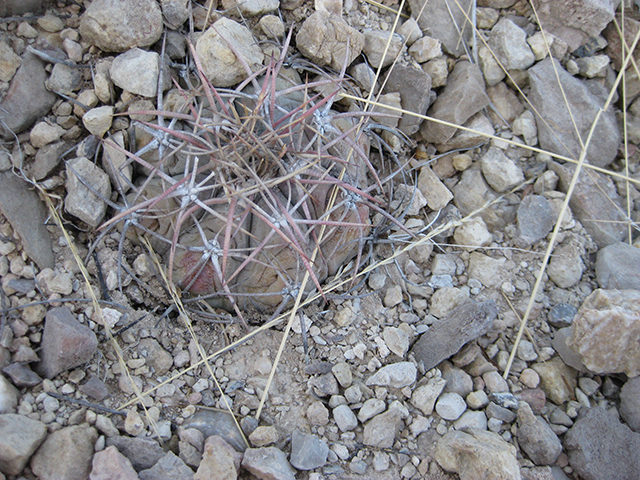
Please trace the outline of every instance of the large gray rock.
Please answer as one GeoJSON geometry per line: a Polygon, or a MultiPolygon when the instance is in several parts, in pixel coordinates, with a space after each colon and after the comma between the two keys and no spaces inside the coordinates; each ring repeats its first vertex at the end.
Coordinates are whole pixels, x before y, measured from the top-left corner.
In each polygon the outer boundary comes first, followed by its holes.
{"type": "MultiPolygon", "coordinates": [[[[613,243],[619,242],[627,237],[627,230],[626,221],[620,212],[623,211],[621,199],[611,179],[607,176],[591,170],[587,172],[583,169],[580,174],[569,203],[573,216],[578,219],[599,247],[605,247],[613,243]]],[[[551,161],[548,166],[560,177],[559,188],[566,193],[576,167],[570,165],[561,165],[551,161]]]]}
{"type": "Polygon", "coordinates": [[[472,0],[461,0],[454,2],[442,0],[409,0],[412,17],[416,18],[421,29],[429,34],[428,35],[441,41],[444,48],[447,52],[457,57],[465,52],[465,45],[471,37],[473,27],[467,19],[471,19],[470,15],[472,0]]]}
{"type": "Polygon", "coordinates": [[[153,467],[139,472],[139,476],[140,480],[164,480],[168,479],[177,480],[193,480],[193,471],[185,464],[183,460],[176,456],[173,452],[169,451],[166,455],[161,458],[153,467]]]}
{"type": "MultiPolygon", "coordinates": [[[[478,66],[467,61],[460,61],[455,66],[448,79],[446,87],[428,112],[431,117],[457,125],[462,125],[471,117],[489,104],[489,98],[486,94],[484,80],[478,66]]],[[[429,121],[425,121],[419,130],[426,142],[437,144],[444,144],[453,137],[457,130],[456,127],[441,124],[429,121]]]]}
{"type": "MultiPolygon", "coordinates": [[[[425,115],[429,106],[431,95],[431,77],[422,70],[409,65],[396,65],[389,73],[386,80],[385,89],[388,92],[400,92],[402,109],[422,115],[425,115]]],[[[400,120],[398,127],[404,134],[411,135],[417,132],[423,120],[415,116],[404,114],[400,120]]]]}
{"type": "Polygon", "coordinates": [[[566,344],[579,354],[585,366],[594,373],[617,373],[624,372],[630,377],[640,376],[640,350],[637,345],[640,337],[640,290],[606,290],[598,289],[587,297],[580,308],[572,326],[572,336],[566,344]]]}
{"type": "Polygon", "coordinates": [[[319,11],[314,13],[305,20],[296,37],[296,44],[299,50],[308,58],[322,66],[328,65],[339,72],[345,64],[349,65],[361,53],[364,46],[364,35],[348,25],[346,21],[336,15],[331,15],[326,12],[319,11]]]}
{"type": "Polygon", "coordinates": [[[196,44],[196,51],[200,59],[204,73],[215,87],[227,87],[232,86],[247,78],[251,73],[259,69],[262,65],[264,56],[255,39],[248,28],[226,17],[222,17],[211,26],[198,40],[196,44]],[[244,64],[248,65],[251,72],[246,72],[244,64]],[[242,63],[238,56],[244,61],[242,63]]]}
{"type": "Polygon", "coordinates": [[[115,436],[106,438],[106,446],[114,446],[124,455],[130,460],[133,466],[137,471],[150,469],[165,456],[165,452],[156,441],[146,438],[142,438],[122,436],[115,436]]]}
{"type": "Polygon", "coordinates": [[[530,246],[547,236],[553,229],[555,222],[555,218],[553,209],[550,203],[545,197],[537,195],[527,195],[520,204],[517,211],[517,228],[515,238],[516,244],[521,247],[525,248],[530,246]]]}
{"type": "Polygon", "coordinates": [[[33,457],[30,464],[33,472],[40,480],[85,480],[89,477],[94,449],[94,445],[98,438],[98,432],[87,424],[82,424],[63,428],[49,435],[33,457]]]}
{"type": "Polygon", "coordinates": [[[534,5],[541,24],[546,31],[566,42],[572,51],[584,44],[593,37],[597,37],[604,28],[613,20],[615,9],[619,3],[613,0],[534,0],[534,5]]]}
{"type": "MultiPolygon", "coordinates": [[[[554,59],[547,58],[529,69],[530,89],[529,99],[535,110],[543,116],[536,115],[536,119],[540,147],[557,154],[578,159],[580,155],[582,145],[580,139],[586,140],[597,113],[604,105],[606,94],[604,88],[592,83],[588,84],[572,76],[554,59]],[[568,103],[571,110],[571,114],[566,104],[568,103]],[[578,131],[574,127],[574,120],[578,131]]],[[[621,139],[620,131],[612,108],[601,115],[588,148],[587,157],[589,163],[601,167],[607,166],[615,159],[621,139]]]]}
{"type": "Polygon", "coordinates": [[[517,449],[498,435],[492,432],[471,429],[467,432],[451,431],[446,434],[438,441],[435,452],[435,460],[444,470],[457,473],[461,480],[474,480],[488,478],[495,480],[521,480],[520,466],[516,457],[517,449]]]}
{"type": "Polygon", "coordinates": [[[15,175],[10,171],[0,172],[0,212],[11,224],[13,228],[20,236],[24,250],[27,254],[41,269],[48,268],[53,268],[54,264],[51,237],[45,226],[45,222],[48,216],[47,211],[35,191],[30,189],[28,183],[15,175]],[[26,216],[24,212],[30,212],[26,216]]]}
{"type": "Polygon", "coordinates": [[[596,261],[595,269],[598,282],[601,288],[608,289],[631,289],[640,290],[640,249],[623,242],[617,242],[599,250],[596,261]]]}
{"type": "Polygon", "coordinates": [[[47,76],[43,63],[38,57],[30,53],[26,53],[22,59],[22,64],[15,74],[4,97],[0,103],[0,137],[6,140],[14,140],[14,135],[19,133],[32,126],[36,120],[49,112],[58,97],[44,87],[47,76]]]}
{"type": "Polygon", "coordinates": [[[89,361],[97,350],[97,339],[94,332],[78,321],[67,307],[58,307],[50,310],[46,315],[45,328],[42,337],[40,356],[42,360],[38,366],[38,372],[46,378],[52,378],[62,372],[81,365],[89,361]]]}
{"type": "Polygon", "coordinates": [[[4,414],[0,416],[0,431],[3,433],[0,436],[0,471],[8,475],[17,475],[21,473],[31,456],[44,440],[47,434],[47,430],[46,425],[38,421],[16,414],[4,414]]]}
{"type": "Polygon", "coordinates": [[[471,300],[450,311],[445,317],[435,321],[413,346],[411,350],[418,362],[423,362],[425,370],[429,370],[456,353],[467,343],[486,333],[490,328],[498,312],[494,301],[478,302],[471,300]]]}
{"type": "Polygon", "coordinates": [[[79,30],[84,40],[106,52],[122,52],[137,47],[148,47],[160,39],[163,31],[163,21],[161,9],[156,0],[94,0],[81,17],[79,30]]]}
{"type": "Polygon", "coordinates": [[[518,427],[517,436],[519,445],[533,462],[537,465],[553,465],[562,451],[562,445],[558,437],[553,431],[544,418],[535,416],[529,405],[525,402],[520,402],[518,410],[518,427]]]}
{"type": "Polygon", "coordinates": [[[620,423],[616,415],[600,408],[592,408],[582,412],[572,428],[565,434],[564,445],[568,455],[570,465],[582,480],[636,479],[640,477],[640,458],[637,453],[640,449],[640,434],[632,432],[627,426],[620,423]]]}
{"type": "Polygon", "coordinates": [[[329,451],[328,445],[316,435],[308,434],[296,430],[292,433],[291,442],[291,451],[290,462],[297,470],[311,470],[322,467],[326,464],[329,451]]]}
{"type": "Polygon", "coordinates": [[[98,226],[106,211],[106,201],[110,197],[111,189],[108,175],[84,156],[67,161],[67,180],[66,184],[67,194],[65,201],[65,209],[69,214],[73,215],[94,228],[98,226]]]}

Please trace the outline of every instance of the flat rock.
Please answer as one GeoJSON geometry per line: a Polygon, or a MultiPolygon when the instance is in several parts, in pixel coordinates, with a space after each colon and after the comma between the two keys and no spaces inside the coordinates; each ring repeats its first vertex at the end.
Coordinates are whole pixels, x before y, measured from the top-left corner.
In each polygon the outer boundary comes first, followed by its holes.
{"type": "Polygon", "coordinates": [[[427,202],[427,206],[433,211],[437,211],[445,207],[454,197],[451,192],[434,172],[430,166],[427,165],[421,168],[417,185],[427,202]]]}
{"type": "Polygon", "coordinates": [[[412,384],[416,381],[417,371],[416,366],[411,362],[400,362],[388,365],[387,365],[378,370],[375,374],[367,379],[366,384],[368,386],[372,385],[385,386],[396,388],[402,388],[412,384]]]}
{"type": "MultiPolygon", "coordinates": [[[[401,98],[401,105],[403,109],[421,115],[425,115],[429,106],[431,99],[431,90],[432,84],[431,77],[421,69],[408,65],[396,65],[388,74],[386,79],[385,88],[386,92],[400,92],[401,98]]],[[[398,127],[404,134],[411,135],[417,132],[423,120],[415,116],[404,114],[401,118],[398,127]]]]}
{"type": "Polygon", "coordinates": [[[515,240],[517,245],[522,248],[528,247],[536,243],[544,238],[553,230],[556,220],[553,209],[549,201],[543,196],[531,194],[526,196],[522,201],[518,207],[517,214],[517,226],[515,240]]]}
{"type": "Polygon", "coordinates": [[[363,444],[379,448],[392,448],[397,434],[402,423],[401,413],[396,409],[390,409],[374,417],[364,426],[363,435],[363,444]]]}
{"type": "Polygon", "coordinates": [[[576,49],[591,39],[598,36],[607,25],[613,20],[616,3],[609,0],[586,0],[578,2],[570,0],[534,0],[536,11],[541,23],[546,31],[559,38],[568,44],[571,51],[576,49]]]}
{"type": "MultiPolygon", "coordinates": [[[[489,98],[486,94],[484,80],[478,66],[466,61],[459,61],[455,66],[448,78],[447,84],[443,91],[428,111],[428,115],[437,119],[458,125],[462,125],[470,118],[489,104],[489,98]]],[[[444,144],[453,137],[456,132],[456,127],[439,124],[425,120],[420,129],[421,134],[425,141],[436,144],[444,144]]]]}
{"type": "Polygon", "coordinates": [[[137,47],[148,47],[160,39],[163,31],[163,23],[162,12],[156,0],[95,0],[89,6],[80,19],[79,31],[85,41],[106,52],[122,52],[137,47]]]}
{"type": "Polygon", "coordinates": [[[347,67],[362,52],[364,45],[364,35],[350,26],[339,16],[320,11],[314,13],[305,20],[296,37],[296,45],[303,55],[322,66],[328,65],[339,72],[346,63],[347,67]]]}
{"type": "Polygon", "coordinates": [[[295,480],[295,471],[288,462],[284,453],[275,447],[267,447],[263,448],[249,448],[245,451],[241,466],[260,479],[279,480],[295,480]]]}
{"type": "Polygon", "coordinates": [[[375,398],[370,398],[365,401],[360,409],[358,413],[358,420],[363,423],[364,423],[375,416],[385,411],[387,406],[385,401],[375,398]]]}
{"type": "Polygon", "coordinates": [[[494,301],[478,302],[471,300],[456,308],[443,318],[436,320],[414,345],[411,350],[418,362],[422,362],[426,372],[441,362],[458,352],[464,345],[488,332],[498,312],[494,301]]]}
{"type": "Polygon", "coordinates": [[[29,184],[15,175],[10,171],[0,172],[0,211],[11,224],[13,228],[19,235],[22,241],[22,245],[27,254],[41,269],[48,268],[53,268],[54,264],[51,237],[45,226],[45,222],[48,216],[47,211],[35,191],[30,189],[29,184]],[[24,215],[25,211],[29,211],[29,215],[24,215]]]}
{"type": "MultiPolygon", "coordinates": [[[[624,210],[622,206],[622,201],[612,180],[606,175],[593,171],[586,173],[583,168],[579,176],[569,203],[574,217],[581,222],[583,226],[600,248],[622,241],[627,237],[627,228],[626,221],[620,212],[624,210]]],[[[552,161],[548,165],[559,177],[559,190],[566,192],[576,168],[570,165],[561,165],[552,161]]]]}
{"type": "Polygon", "coordinates": [[[42,378],[34,372],[26,365],[18,363],[14,363],[1,370],[11,378],[12,383],[19,388],[28,387],[34,387],[42,382],[42,378]]]}
{"type": "Polygon", "coordinates": [[[636,432],[640,432],[640,377],[637,377],[627,380],[620,390],[620,414],[623,420],[628,424],[630,428],[636,432]]]}
{"type": "Polygon", "coordinates": [[[185,421],[182,428],[195,428],[201,431],[205,438],[215,435],[221,436],[240,453],[247,447],[244,438],[238,429],[232,416],[228,413],[223,411],[203,410],[199,410],[185,421]]]}
{"type": "Polygon", "coordinates": [[[124,436],[115,436],[106,438],[106,446],[114,446],[124,455],[130,460],[133,466],[137,471],[151,468],[165,456],[165,452],[156,441],[144,438],[135,438],[124,436]]]}
{"type": "Polygon", "coordinates": [[[46,378],[52,378],[62,372],[81,365],[89,361],[97,350],[97,339],[94,332],[79,322],[66,306],[50,309],[46,316],[44,331],[42,337],[40,357],[41,361],[37,368],[38,372],[46,378]]]}
{"type": "Polygon", "coordinates": [[[597,255],[595,268],[597,280],[601,288],[608,289],[629,289],[640,290],[640,277],[637,272],[640,272],[640,249],[623,242],[617,242],[599,250],[597,255]]]}
{"type": "Polygon", "coordinates": [[[467,432],[451,431],[438,440],[435,452],[435,460],[444,470],[457,473],[461,480],[474,480],[482,478],[490,478],[494,480],[521,480],[520,466],[516,457],[517,449],[498,435],[492,432],[471,429],[467,432]]]}
{"type": "Polygon", "coordinates": [[[33,164],[28,167],[28,176],[37,180],[41,180],[47,177],[60,163],[62,154],[69,150],[70,146],[66,141],[59,141],[45,146],[36,152],[35,160],[33,164]]]}
{"type": "Polygon", "coordinates": [[[303,433],[297,430],[292,433],[291,442],[291,451],[290,462],[297,470],[311,470],[322,467],[326,464],[329,451],[328,445],[316,435],[303,433]]]}
{"type": "Polygon", "coordinates": [[[225,10],[228,10],[236,7],[243,16],[254,16],[263,15],[267,13],[272,12],[278,9],[280,4],[279,0],[251,0],[247,1],[231,0],[223,0],[222,4],[225,10]]]}
{"type": "Polygon", "coordinates": [[[517,434],[518,444],[536,465],[553,465],[562,451],[562,445],[558,437],[551,428],[544,418],[535,416],[529,405],[525,402],[520,402],[518,410],[518,429],[517,434]]]}
{"type": "Polygon", "coordinates": [[[589,295],[582,304],[572,325],[572,337],[567,341],[567,345],[580,355],[582,361],[589,370],[596,373],[615,373],[624,372],[630,377],[640,376],[640,353],[637,340],[640,336],[640,291],[634,290],[606,290],[598,289],[589,295]]]}
{"type": "Polygon", "coordinates": [[[204,449],[201,462],[196,473],[193,477],[194,480],[206,480],[216,478],[234,480],[238,477],[242,455],[238,452],[221,437],[216,435],[208,437],[204,445],[204,449]]]}
{"type": "Polygon", "coordinates": [[[564,445],[567,452],[570,466],[582,478],[586,480],[604,480],[612,478],[612,471],[615,478],[624,479],[630,479],[637,478],[640,471],[640,459],[637,454],[640,448],[640,434],[632,432],[629,428],[618,420],[617,415],[600,408],[584,409],[574,425],[564,436],[564,445]]]}
{"type": "Polygon", "coordinates": [[[164,480],[168,479],[177,480],[193,480],[193,472],[180,458],[170,451],[157,462],[153,467],[139,472],[139,476],[140,480],[164,480]]]}
{"type": "Polygon", "coordinates": [[[20,474],[33,454],[43,441],[47,435],[47,430],[46,425],[39,421],[33,420],[21,415],[13,414],[2,414],[0,417],[0,431],[2,431],[0,438],[0,471],[8,475],[16,475],[20,474]]]}
{"type": "Polygon", "coordinates": [[[47,437],[31,460],[31,468],[38,478],[44,480],[87,480],[91,471],[91,464],[94,451],[94,445],[98,438],[98,432],[92,427],[84,424],[62,428],[54,432],[47,437]]]}
{"type": "Polygon", "coordinates": [[[94,455],[92,464],[93,464],[90,476],[90,480],[110,480],[116,478],[119,480],[138,480],[139,478],[129,459],[120,453],[115,446],[110,446],[94,455]]]}
{"type": "Polygon", "coordinates": [[[423,0],[410,0],[409,3],[413,18],[416,18],[420,27],[424,32],[428,32],[430,36],[441,41],[445,51],[457,57],[466,52],[463,44],[471,39],[472,27],[467,20],[468,14],[470,11],[471,0],[462,0],[458,2],[447,4],[447,2],[423,0]],[[460,39],[461,31],[464,41],[460,39]]]}
{"type": "Polygon", "coordinates": [[[196,42],[196,51],[200,59],[204,73],[215,87],[230,87],[247,78],[251,73],[246,71],[243,63],[239,60],[238,55],[253,73],[262,66],[264,56],[256,41],[248,28],[226,17],[222,17],[211,26],[196,42]]]}
{"type": "Polygon", "coordinates": [[[525,70],[531,66],[535,60],[534,55],[526,41],[527,36],[526,32],[512,21],[507,18],[503,18],[492,28],[489,40],[489,46],[493,51],[499,61],[506,70],[525,70]]]}
{"type": "Polygon", "coordinates": [[[84,156],[68,161],[66,169],[67,173],[67,196],[65,200],[65,209],[69,214],[73,215],[94,228],[98,226],[106,211],[106,200],[110,198],[111,189],[108,175],[101,169],[84,156]],[[91,186],[90,190],[86,185],[91,186]]]}
{"type": "MultiPolygon", "coordinates": [[[[581,144],[574,127],[574,120],[581,138],[586,140],[597,113],[604,105],[607,91],[596,91],[598,86],[594,84],[587,84],[569,74],[557,61],[547,58],[529,69],[530,92],[529,97],[535,112],[544,112],[544,117],[536,116],[539,142],[541,148],[561,155],[578,159],[581,151],[581,144]],[[572,116],[567,107],[567,101],[571,109],[572,116]],[[558,83],[558,78],[562,87],[558,83]]],[[[615,159],[621,139],[620,132],[613,111],[609,110],[601,115],[588,148],[587,157],[589,163],[601,167],[606,167],[615,159]]]]}
{"type": "Polygon", "coordinates": [[[110,75],[114,84],[128,92],[145,97],[155,97],[157,93],[158,82],[160,67],[160,56],[155,52],[146,51],[138,48],[134,48],[117,56],[113,61],[110,68],[110,75]]]}

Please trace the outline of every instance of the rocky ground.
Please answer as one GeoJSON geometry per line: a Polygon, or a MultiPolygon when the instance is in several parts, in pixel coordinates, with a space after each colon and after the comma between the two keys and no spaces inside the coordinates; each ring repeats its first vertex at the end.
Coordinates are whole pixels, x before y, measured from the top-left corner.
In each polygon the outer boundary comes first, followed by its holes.
{"type": "MultiPolygon", "coordinates": [[[[634,479],[640,477],[640,251],[634,235],[638,212],[638,151],[640,120],[638,77],[630,65],[624,82],[615,83],[625,63],[617,26],[622,24],[621,7],[608,0],[584,2],[491,0],[450,2],[409,0],[392,36],[398,2],[263,0],[209,4],[185,0],[71,1],[48,4],[34,0],[0,4],[0,262],[2,314],[0,321],[0,479],[358,479],[634,479]],[[239,322],[215,323],[195,314],[191,327],[175,312],[149,253],[112,230],[91,249],[99,226],[118,212],[118,171],[130,181],[139,171],[109,168],[121,150],[96,147],[104,137],[133,152],[130,133],[138,120],[154,121],[155,115],[125,113],[158,110],[158,84],[163,85],[165,107],[177,98],[170,77],[188,91],[188,37],[193,39],[204,72],[216,88],[233,87],[278,53],[290,28],[293,34],[287,65],[302,72],[310,65],[339,72],[347,63],[348,84],[364,99],[372,89],[381,104],[406,111],[400,119],[380,118],[410,138],[406,146],[387,131],[380,134],[404,162],[411,181],[399,184],[398,191],[411,193],[401,220],[416,236],[407,246],[390,237],[376,241],[364,284],[355,292],[336,291],[303,307],[289,334],[279,316],[260,329],[268,315],[250,314],[248,332],[239,322]],[[62,219],[62,230],[47,207],[48,202],[62,219]],[[91,295],[99,297],[103,317],[96,312],[91,295]],[[460,7],[477,26],[475,35],[460,7]],[[87,268],[79,268],[72,246],[87,268]],[[91,292],[82,271],[90,272],[91,292]]],[[[625,1],[625,41],[631,46],[640,27],[638,6],[625,1]]],[[[356,108],[343,96],[340,109],[356,108]]]]}

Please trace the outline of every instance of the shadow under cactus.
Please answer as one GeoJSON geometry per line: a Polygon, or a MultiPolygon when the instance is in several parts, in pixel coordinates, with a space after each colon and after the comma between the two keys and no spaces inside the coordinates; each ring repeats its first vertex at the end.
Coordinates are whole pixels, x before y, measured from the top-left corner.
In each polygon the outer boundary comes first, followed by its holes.
{"type": "MultiPolygon", "coordinates": [[[[285,53],[232,90],[214,88],[203,74],[193,48],[197,87],[195,91],[176,88],[182,100],[173,104],[175,109],[140,113],[158,115],[159,122],[135,122],[132,128],[143,136],[146,147],[133,139],[131,153],[108,139],[106,144],[126,154],[130,161],[120,171],[134,163],[140,177],[119,188],[125,203],[116,207],[117,213],[101,227],[105,232],[118,223],[131,240],[146,234],[155,252],[164,257],[169,279],[188,295],[237,314],[242,319],[242,310],[280,311],[305,288],[303,294],[322,290],[323,281],[337,274],[356,273],[361,266],[366,244],[372,240],[371,214],[380,219],[376,234],[382,231],[381,224],[394,225],[394,229],[405,229],[390,211],[394,177],[404,171],[394,154],[381,139],[374,132],[373,114],[354,103],[344,112],[336,108],[341,91],[351,88],[343,72],[338,75],[325,74],[314,81],[303,81],[295,70],[284,67],[285,53]],[[375,164],[370,159],[371,138],[375,138],[375,164]],[[164,126],[163,119],[171,119],[169,126],[164,126]],[[306,273],[310,282],[301,282],[306,273]]],[[[386,115],[376,112],[377,119],[386,115]]]]}

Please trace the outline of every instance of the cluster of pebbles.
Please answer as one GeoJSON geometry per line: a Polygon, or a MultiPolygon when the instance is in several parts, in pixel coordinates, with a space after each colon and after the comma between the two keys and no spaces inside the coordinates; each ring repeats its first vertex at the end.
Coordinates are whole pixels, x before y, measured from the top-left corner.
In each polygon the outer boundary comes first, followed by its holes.
{"type": "MultiPolygon", "coordinates": [[[[638,189],[613,172],[637,179],[640,103],[632,92],[618,98],[600,115],[624,61],[613,19],[623,20],[611,2],[531,2],[507,0],[478,0],[475,37],[464,16],[471,0],[458,1],[463,10],[446,8],[445,2],[410,0],[410,13],[392,34],[395,15],[365,2],[223,1],[220,5],[174,0],[130,0],[124,12],[119,2],[94,0],[83,5],[59,3],[38,12],[41,2],[24,2],[33,11],[0,11],[11,17],[0,21],[0,264],[2,312],[0,338],[0,479],[283,479],[579,479],[636,478],[640,467],[640,359],[636,343],[640,330],[640,253],[629,228],[638,219],[638,189]],[[225,347],[247,334],[239,323],[224,325],[195,321],[190,333],[181,317],[163,316],[168,300],[152,259],[140,246],[122,242],[117,230],[105,235],[86,265],[95,282],[90,293],[71,252],[70,238],[84,258],[96,230],[122,198],[116,187],[138,175],[120,149],[135,151],[154,138],[136,122],[157,122],[157,116],[125,113],[155,110],[159,86],[164,92],[164,109],[178,104],[168,73],[179,79],[188,53],[185,31],[207,31],[192,38],[204,70],[215,88],[232,87],[269,60],[294,24],[292,67],[346,70],[362,97],[378,92],[380,103],[469,128],[464,130],[410,116],[377,119],[416,141],[413,152],[382,128],[379,135],[406,160],[416,182],[397,183],[395,202],[404,209],[403,226],[422,241],[398,254],[405,231],[398,230],[373,247],[374,268],[356,295],[335,291],[326,304],[308,305],[292,325],[271,385],[268,381],[284,333],[277,329],[264,330],[230,350],[225,347]],[[514,358],[509,358],[556,223],[554,252],[544,273],[514,358]],[[564,218],[559,219],[582,147],[597,114],[600,118],[587,150],[588,164],[577,178],[564,218]],[[52,223],[34,182],[54,200],[72,236],[66,237],[52,223]],[[106,290],[100,316],[88,298],[106,290]],[[459,222],[425,242],[424,235],[450,221],[459,222]],[[107,339],[101,322],[109,322],[119,348],[107,339]],[[117,148],[95,149],[99,138],[108,138],[117,148]],[[628,143],[621,143],[623,101],[628,143]],[[204,363],[200,355],[221,352],[204,363]],[[159,61],[162,42],[168,61],[159,61]]],[[[640,16],[636,7],[625,12],[625,33],[640,31],[640,16]]],[[[353,108],[347,94],[338,108],[353,108]]]]}

